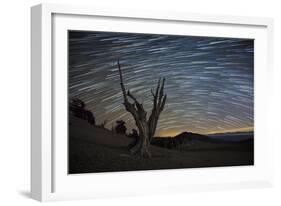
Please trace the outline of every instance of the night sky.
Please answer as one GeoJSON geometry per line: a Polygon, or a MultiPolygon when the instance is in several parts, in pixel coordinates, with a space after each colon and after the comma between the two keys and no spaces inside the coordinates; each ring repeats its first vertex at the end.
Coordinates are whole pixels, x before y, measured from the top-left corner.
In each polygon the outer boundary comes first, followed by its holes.
{"type": "Polygon", "coordinates": [[[111,129],[116,120],[121,119],[125,120],[129,132],[132,128],[136,128],[131,115],[124,108],[117,63],[118,58],[123,72],[125,87],[133,93],[144,106],[147,111],[151,111],[153,99],[150,90],[156,88],[159,77],[166,77],[165,91],[167,95],[166,105],[159,119],[156,136],[173,136],[184,131],[206,134],[211,133],[242,131],[252,130],[254,114],[253,109],[254,92],[253,88],[254,74],[254,40],[245,39],[182,36],[146,34],[115,33],[105,32],[89,32],[69,31],[69,98],[81,98],[86,104],[88,109],[93,111],[98,125],[107,119],[106,127],[111,129]]]}

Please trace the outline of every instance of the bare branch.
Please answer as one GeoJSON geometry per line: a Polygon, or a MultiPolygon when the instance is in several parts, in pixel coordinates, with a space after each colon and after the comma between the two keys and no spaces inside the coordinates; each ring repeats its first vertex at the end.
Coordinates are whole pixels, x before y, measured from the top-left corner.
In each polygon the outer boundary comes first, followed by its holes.
{"type": "Polygon", "coordinates": [[[167,95],[165,94],[160,106],[160,112],[163,111],[165,104],[167,95]]]}
{"type": "Polygon", "coordinates": [[[159,79],[155,95],[154,95],[153,91],[152,94],[154,99],[153,102],[153,108],[151,112],[150,116],[148,120],[149,133],[150,138],[152,138],[156,130],[157,126],[157,124],[160,114],[163,110],[165,105],[166,99],[167,98],[166,93],[164,96],[164,92],[165,78],[162,79],[162,82],[160,77],[159,79]]]}
{"type": "Polygon", "coordinates": [[[140,111],[144,111],[143,105],[140,103],[138,101],[133,95],[132,93],[131,95],[130,89],[129,91],[128,89],[127,96],[134,100],[134,104],[135,104],[137,109],[140,111]]]}
{"type": "Polygon", "coordinates": [[[127,91],[127,96],[129,97],[137,103],[138,102],[136,98],[131,94],[130,90],[127,91]]]}
{"type": "Polygon", "coordinates": [[[160,77],[157,84],[157,86],[155,94],[153,92],[151,88],[151,92],[152,94],[154,99],[153,100],[153,105],[152,114],[155,110],[156,112],[158,98],[159,92],[159,90],[161,79],[160,77]]]}
{"type": "Polygon", "coordinates": [[[126,94],[126,90],[123,82],[123,78],[121,68],[119,61],[119,58],[118,60],[118,68],[120,79],[120,84],[123,94],[124,101],[125,103],[128,102],[127,95],[126,94]]]}
{"type": "Polygon", "coordinates": [[[160,90],[159,99],[160,102],[161,100],[162,96],[163,98],[164,86],[165,82],[165,78],[163,78],[160,90]]]}
{"type": "Polygon", "coordinates": [[[152,89],[151,88],[151,93],[154,98],[155,98],[155,94],[154,94],[152,89]]]}
{"type": "Polygon", "coordinates": [[[161,80],[161,76],[158,81],[156,92],[156,95],[155,93],[156,98],[156,100],[159,94],[159,89],[161,80]]]}
{"type": "Polygon", "coordinates": [[[118,67],[120,79],[121,84],[123,84],[123,78],[121,68],[119,61],[119,58],[117,63],[118,65],[118,67]]]}

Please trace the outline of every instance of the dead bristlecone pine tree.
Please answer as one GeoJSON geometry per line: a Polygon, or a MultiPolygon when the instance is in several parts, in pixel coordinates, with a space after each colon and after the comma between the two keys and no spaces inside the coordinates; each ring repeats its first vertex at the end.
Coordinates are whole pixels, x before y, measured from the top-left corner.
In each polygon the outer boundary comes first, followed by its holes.
{"type": "Polygon", "coordinates": [[[123,95],[124,103],[123,103],[127,111],[131,113],[134,119],[139,132],[139,137],[138,141],[130,150],[132,154],[139,154],[140,156],[148,158],[152,156],[149,148],[150,146],[150,142],[154,135],[156,130],[157,124],[160,114],[163,110],[165,105],[166,99],[166,94],[164,94],[164,89],[165,79],[159,79],[155,93],[151,88],[151,93],[153,97],[153,107],[150,115],[147,120],[147,113],[144,109],[143,105],[138,102],[138,101],[129,90],[126,91],[123,80],[122,72],[120,64],[118,59],[118,69],[120,77],[120,83],[123,95]],[[131,99],[132,103],[128,100],[131,99]]]}

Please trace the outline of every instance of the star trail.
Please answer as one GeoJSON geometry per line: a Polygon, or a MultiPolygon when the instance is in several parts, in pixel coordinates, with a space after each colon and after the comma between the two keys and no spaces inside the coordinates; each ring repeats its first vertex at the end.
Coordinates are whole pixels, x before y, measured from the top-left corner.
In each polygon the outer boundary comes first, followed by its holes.
{"type": "Polygon", "coordinates": [[[252,130],[254,125],[253,119],[254,115],[254,40],[247,39],[164,35],[103,32],[69,31],[68,37],[69,64],[68,77],[69,99],[80,98],[86,103],[88,109],[92,111],[98,124],[107,121],[106,127],[111,129],[117,120],[121,119],[125,121],[128,131],[136,127],[132,117],[124,108],[117,65],[118,58],[122,68],[126,88],[130,90],[144,106],[147,112],[151,111],[153,99],[150,90],[156,88],[159,77],[166,77],[165,91],[167,98],[165,107],[159,118],[156,136],[173,136],[184,131],[206,134],[219,132],[252,130]]]}

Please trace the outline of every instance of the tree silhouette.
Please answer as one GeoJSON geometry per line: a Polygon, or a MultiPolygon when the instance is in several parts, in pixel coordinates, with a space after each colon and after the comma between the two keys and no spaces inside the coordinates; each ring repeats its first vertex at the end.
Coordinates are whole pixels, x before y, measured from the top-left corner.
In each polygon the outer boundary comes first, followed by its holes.
{"type": "Polygon", "coordinates": [[[116,123],[117,124],[115,128],[116,133],[119,134],[126,134],[127,127],[126,129],[125,122],[122,120],[117,120],[116,123]]]}
{"type": "Polygon", "coordinates": [[[134,119],[139,132],[139,140],[136,145],[131,148],[130,150],[133,155],[138,153],[143,157],[150,157],[151,155],[149,148],[150,142],[155,133],[159,117],[164,108],[166,100],[166,93],[164,96],[164,91],[165,77],[161,82],[161,78],[159,78],[158,84],[155,92],[151,91],[153,98],[153,107],[150,115],[147,121],[147,113],[144,109],[142,104],[140,104],[136,98],[132,94],[129,89],[126,91],[123,81],[123,78],[120,64],[118,59],[118,68],[120,79],[120,83],[123,95],[124,103],[123,103],[127,111],[130,112],[134,119]],[[129,97],[133,102],[133,103],[129,102],[129,97]]]}
{"type": "Polygon", "coordinates": [[[101,124],[100,126],[103,128],[105,128],[106,123],[107,125],[108,120],[104,120],[101,124]]]}
{"type": "Polygon", "coordinates": [[[85,110],[85,111],[87,118],[88,122],[92,125],[95,125],[95,118],[92,112],[88,110],[85,110]]]}
{"type": "Polygon", "coordinates": [[[75,98],[74,100],[73,98],[69,105],[69,109],[74,115],[75,116],[81,119],[87,120],[91,125],[95,125],[95,118],[93,114],[90,110],[86,110],[86,105],[81,99],[75,98]]]}

